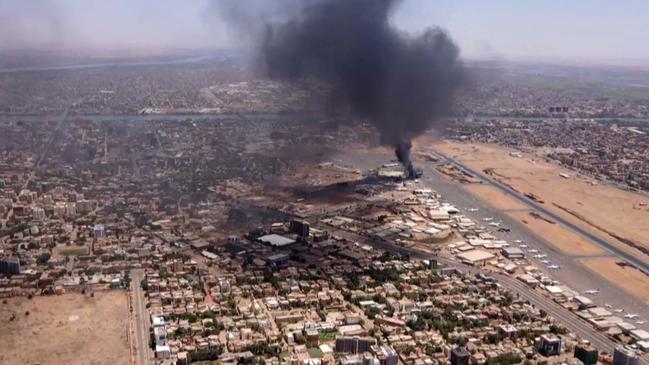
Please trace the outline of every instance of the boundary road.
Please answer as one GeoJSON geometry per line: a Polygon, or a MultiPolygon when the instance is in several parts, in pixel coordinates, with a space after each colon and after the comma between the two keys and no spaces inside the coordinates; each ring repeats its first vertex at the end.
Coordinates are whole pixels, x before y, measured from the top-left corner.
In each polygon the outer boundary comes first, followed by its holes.
{"type": "Polygon", "coordinates": [[[132,318],[135,322],[135,351],[139,365],[148,365],[153,364],[151,350],[149,347],[149,337],[150,319],[145,305],[143,289],[141,288],[140,283],[143,278],[143,270],[131,270],[131,290],[133,311],[132,318]]]}

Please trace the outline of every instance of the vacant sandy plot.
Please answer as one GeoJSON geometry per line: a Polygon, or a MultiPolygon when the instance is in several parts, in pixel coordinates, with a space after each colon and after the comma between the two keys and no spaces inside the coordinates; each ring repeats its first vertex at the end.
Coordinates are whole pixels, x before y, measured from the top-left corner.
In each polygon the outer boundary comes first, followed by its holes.
{"type": "Polygon", "coordinates": [[[506,214],[526,225],[533,233],[543,238],[551,244],[559,249],[566,254],[575,256],[600,254],[604,252],[600,247],[596,246],[578,235],[558,224],[553,224],[545,220],[533,216],[528,212],[507,212],[506,214]]]}
{"type": "Polygon", "coordinates": [[[595,273],[603,277],[610,282],[623,289],[629,293],[649,303],[649,277],[639,270],[634,267],[626,265],[622,266],[618,264],[619,260],[607,258],[595,258],[591,259],[584,259],[580,261],[588,268],[595,273]]]}
{"type": "Polygon", "coordinates": [[[64,256],[74,256],[87,255],[89,250],[87,246],[73,246],[57,245],[53,250],[53,254],[55,257],[64,256]]]}
{"type": "Polygon", "coordinates": [[[5,364],[130,364],[130,357],[127,333],[128,324],[126,294],[123,290],[122,291],[96,292],[94,298],[88,298],[78,294],[67,294],[59,296],[35,297],[30,300],[26,298],[10,298],[7,304],[0,304],[0,363],[5,364]],[[11,315],[15,315],[15,319],[10,321],[11,315]]]}
{"type": "Polygon", "coordinates": [[[497,209],[505,210],[526,209],[527,207],[518,201],[509,196],[508,196],[501,191],[494,187],[489,185],[474,184],[464,186],[464,188],[497,209]]]}
{"type": "Polygon", "coordinates": [[[544,159],[529,153],[521,153],[522,157],[517,157],[510,154],[513,150],[493,145],[454,143],[456,142],[439,142],[434,144],[434,148],[442,153],[456,158],[475,170],[482,172],[486,169],[492,169],[494,177],[523,193],[533,193],[545,202],[544,207],[554,213],[558,214],[605,239],[649,262],[649,256],[612,237],[608,232],[635,242],[639,245],[649,248],[649,211],[645,208],[639,208],[639,202],[649,202],[649,197],[643,194],[630,192],[608,185],[592,185],[593,179],[581,176],[544,159]],[[558,175],[562,172],[571,175],[568,180],[558,175]]]}

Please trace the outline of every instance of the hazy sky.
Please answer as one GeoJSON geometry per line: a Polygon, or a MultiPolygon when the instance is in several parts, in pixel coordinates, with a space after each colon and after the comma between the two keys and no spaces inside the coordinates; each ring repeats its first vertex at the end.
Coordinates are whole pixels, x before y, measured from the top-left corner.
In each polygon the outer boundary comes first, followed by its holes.
{"type": "MultiPolygon", "coordinates": [[[[591,61],[605,63],[635,62],[649,64],[649,50],[647,38],[649,34],[649,1],[641,0],[405,0],[394,15],[394,23],[403,30],[416,31],[431,25],[439,25],[447,30],[460,46],[465,57],[472,58],[537,59],[547,61],[591,61]]],[[[214,16],[205,15],[211,0],[0,0],[0,49],[17,48],[49,48],[71,50],[82,48],[111,49],[210,48],[237,45],[214,16]]]]}

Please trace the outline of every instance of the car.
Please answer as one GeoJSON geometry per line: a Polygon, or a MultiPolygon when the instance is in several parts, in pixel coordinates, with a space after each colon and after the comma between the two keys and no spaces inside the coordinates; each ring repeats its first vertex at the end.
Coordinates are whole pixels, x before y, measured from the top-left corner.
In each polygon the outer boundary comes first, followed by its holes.
{"type": "Polygon", "coordinates": [[[589,289],[591,290],[586,290],[585,293],[588,294],[592,295],[597,294],[601,291],[598,289],[589,289]]]}

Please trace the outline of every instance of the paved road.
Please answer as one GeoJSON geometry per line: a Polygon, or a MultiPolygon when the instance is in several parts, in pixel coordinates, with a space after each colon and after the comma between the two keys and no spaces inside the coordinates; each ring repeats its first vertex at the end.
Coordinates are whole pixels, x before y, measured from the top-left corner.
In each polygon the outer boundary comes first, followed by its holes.
{"type": "MultiPolygon", "coordinates": [[[[580,318],[574,313],[570,311],[541,294],[537,290],[533,290],[521,282],[513,278],[500,274],[495,274],[494,277],[502,284],[515,292],[538,308],[542,309],[559,321],[580,337],[587,339],[601,351],[605,351],[612,353],[615,346],[615,342],[602,333],[595,330],[591,325],[580,318]]],[[[643,364],[649,364],[648,359],[644,359],[643,364]]]]}
{"type": "Polygon", "coordinates": [[[649,265],[635,256],[617,247],[606,240],[594,235],[586,230],[575,224],[566,220],[550,211],[540,204],[526,197],[522,194],[497,181],[486,176],[468,167],[455,159],[436,151],[436,153],[460,169],[480,178],[485,182],[530,208],[532,208],[567,228],[577,234],[590,241],[594,244],[604,249],[623,259],[646,272],[649,272],[649,265]]]}
{"type": "Polygon", "coordinates": [[[143,269],[131,270],[131,290],[133,309],[133,313],[136,331],[135,336],[136,349],[135,350],[139,365],[149,365],[154,363],[153,360],[152,351],[149,346],[149,341],[150,337],[149,333],[150,325],[150,320],[148,312],[145,305],[144,292],[140,285],[140,283],[144,276],[143,269]]]}

